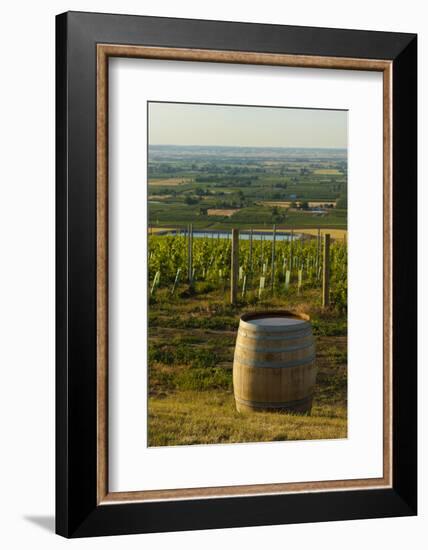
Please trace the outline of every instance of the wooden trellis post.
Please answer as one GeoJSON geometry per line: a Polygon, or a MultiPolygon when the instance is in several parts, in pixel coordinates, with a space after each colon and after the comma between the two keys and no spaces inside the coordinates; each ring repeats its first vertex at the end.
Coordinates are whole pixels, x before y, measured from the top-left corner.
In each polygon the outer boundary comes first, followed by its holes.
{"type": "Polygon", "coordinates": [[[272,247],[271,270],[271,284],[272,294],[274,291],[275,269],[275,252],[276,232],[276,225],[273,226],[272,247]]]}
{"type": "Polygon", "coordinates": [[[249,246],[249,266],[248,281],[248,285],[249,289],[252,285],[253,271],[253,230],[251,227],[249,237],[250,241],[249,246]]]}
{"type": "Polygon", "coordinates": [[[329,293],[330,271],[330,234],[325,234],[324,237],[323,263],[323,274],[322,297],[322,304],[323,308],[329,307],[329,293]]]}
{"type": "Polygon", "coordinates": [[[252,274],[253,268],[253,230],[251,227],[250,231],[250,235],[249,254],[249,265],[250,271],[252,274]]]}
{"type": "Polygon", "coordinates": [[[189,285],[192,285],[193,281],[193,228],[192,224],[189,224],[188,229],[188,279],[189,285]]]}
{"type": "Polygon", "coordinates": [[[318,279],[318,274],[320,262],[321,250],[321,237],[320,228],[318,228],[317,237],[317,243],[316,262],[316,276],[318,279]]]}
{"type": "Polygon", "coordinates": [[[231,263],[231,286],[230,301],[232,305],[236,304],[238,291],[239,262],[239,229],[232,229],[232,240],[231,263]]]}

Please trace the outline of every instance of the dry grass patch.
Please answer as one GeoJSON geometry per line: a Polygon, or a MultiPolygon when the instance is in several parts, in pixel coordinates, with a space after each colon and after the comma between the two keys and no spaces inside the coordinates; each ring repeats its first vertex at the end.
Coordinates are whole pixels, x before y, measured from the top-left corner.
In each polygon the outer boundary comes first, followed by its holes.
{"type": "Polygon", "coordinates": [[[151,186],[176,186],[184,184],[189,183],[191,180],[187,178],[179,178],[175,178],[153,179],[149,180],[148,184],[151,186]]]}
{"type": "Polygon", "coordinates": [[[240,413],[236,411],[234,398],[231,393],[209,391],[211,392],[182,392],[161,398],[149,398],[149,446],[208,444],[300,440],[335,439],[347,437],[347,428],[346,409],[341,407],[332,407],[328,411],[315,403],[311,415],[301,415],[278,412],[240,413]]]}
{"type": "MultiPolygon", "coordinates": [[[[347,230],[343,229],[336,229],[324,228],[320,230],[321,235],[330,234],[332,239],[337,240],[344,240],[347,236],[347,230]]],[[[297,228],[293,230],[296,233],[309,234],[307,235],[317,236],[318,232],[318,228],[307,228],[297,229],[297,228]]]]}
{"type": "Polygon", "coordinates": [[[170,194],[160,195],[156,195],[156,194],[154,195],[150,195],[148,198],[149,202],[151,200],[162,200],[171,198],[173,196],[170,194]]]}
{"type": "Polygon", "coordinates": [[[293,201],[262,201],[260,204],[264,206],[271,207],[285,208],[289,208],[291,206],[292,202],[293,201]]]}
{"type": "Polygon", "coordinates": [[[212,216],[231,217],[232,216],[241,209],[236,208],[238,209],[208,209],[206,213],[210,216],[212,216]]]}

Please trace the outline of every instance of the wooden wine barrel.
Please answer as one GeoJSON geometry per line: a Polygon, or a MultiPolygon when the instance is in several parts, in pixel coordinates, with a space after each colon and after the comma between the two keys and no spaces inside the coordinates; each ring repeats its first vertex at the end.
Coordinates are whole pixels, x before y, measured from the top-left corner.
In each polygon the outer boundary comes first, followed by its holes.
{"type": "Polygon", "coordinates": [[[276,410],[303,412],[310,412],[312,405],[313,391],[316,379],[315,344],[309,317],[302,314],[296,314],[286,311],[270,311],[248,314],[241,316],[236,343],[233,368],[233,383],[237,411],[269,411],[276,410]]]}

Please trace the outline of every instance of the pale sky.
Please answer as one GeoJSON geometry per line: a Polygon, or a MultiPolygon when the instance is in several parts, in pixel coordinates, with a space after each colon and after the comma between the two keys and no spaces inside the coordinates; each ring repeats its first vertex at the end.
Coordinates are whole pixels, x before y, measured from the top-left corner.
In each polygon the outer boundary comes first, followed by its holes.
{"type": "Polygon", "coordinates": [[[245,107],[218,105],[163,103],[149,102],[149,145],[204,145],[270,147],[328,147],[347,148],[347,111],[285,108],[259,107],[245,107]]]}

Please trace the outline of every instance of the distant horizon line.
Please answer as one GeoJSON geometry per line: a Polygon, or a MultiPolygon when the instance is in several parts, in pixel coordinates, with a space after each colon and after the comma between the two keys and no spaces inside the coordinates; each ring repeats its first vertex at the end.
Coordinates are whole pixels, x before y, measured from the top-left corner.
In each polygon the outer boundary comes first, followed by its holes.
{"type": "Polygon", "coordinates": [[[212,147],[235,148],[243,148],[266,149],[266,148],[273,149],[335,149],[346,150],[349,148],[342,146],[290,146],[260,145],[230,145],[208,144],[199,145],[197,144],[177,144],[169,143],[167,144],[149,143],[149,148],[150,146],[159,147],[212,147]]]}

